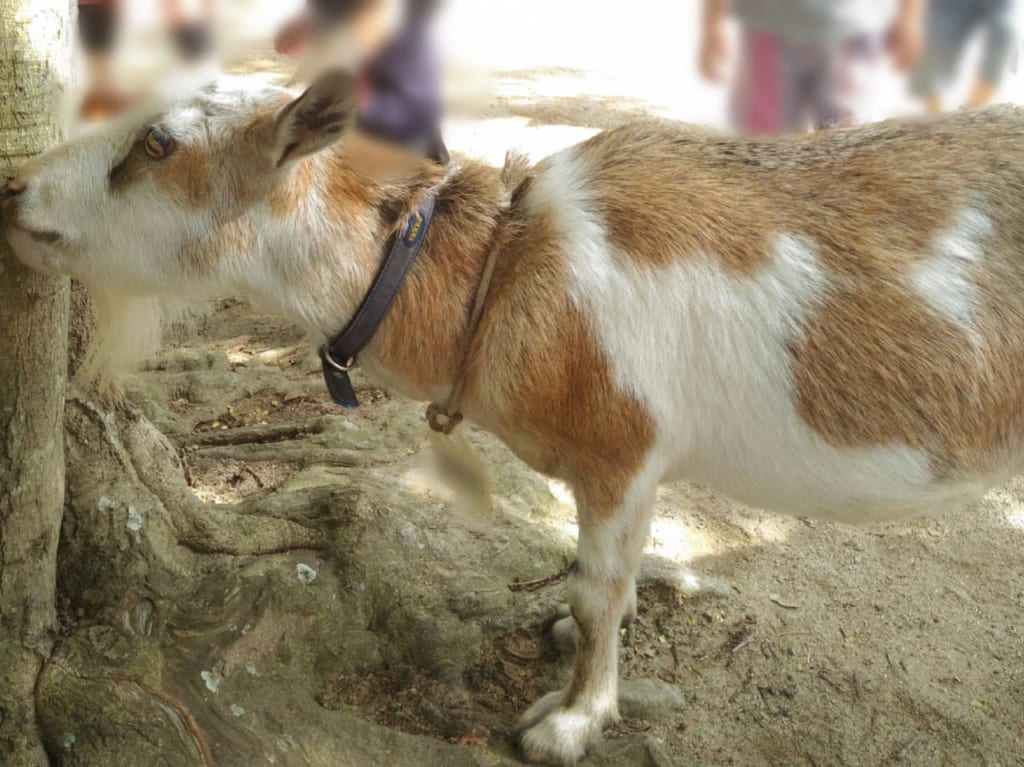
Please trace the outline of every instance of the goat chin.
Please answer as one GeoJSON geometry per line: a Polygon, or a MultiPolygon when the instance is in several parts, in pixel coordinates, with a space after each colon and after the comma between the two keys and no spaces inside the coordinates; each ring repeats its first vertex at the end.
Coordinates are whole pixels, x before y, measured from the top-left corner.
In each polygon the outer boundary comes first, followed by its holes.
{"type": "Polygon", "coordinates": [[[125,294],[86,284],[96,312],[96,326],[83,360],[75,377],[75,383],[81,388],[93,391],[106,400],[116,402],[122,398],[122,380],[124,375],[137,367],[140,362],[158,350],[161,340],[163,327],[175,313],[174,308],[158,296],[125,294]]]}

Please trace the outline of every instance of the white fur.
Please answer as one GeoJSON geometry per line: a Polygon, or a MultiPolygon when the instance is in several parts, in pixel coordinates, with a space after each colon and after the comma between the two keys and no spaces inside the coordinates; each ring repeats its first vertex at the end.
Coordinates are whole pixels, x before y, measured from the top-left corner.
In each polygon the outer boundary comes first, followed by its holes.
{"type": "Polygon", "coordinates": [[[914,287],[936,313],[954,323],[970,335],[977,347],[980,342],[974,317],[977,306],[977,290],[972,273],[983,255],[985,246],[994,234],[994,224],[986,214],[974,207],[965,207],[958,215],[952,227],[938,238],[933,256],[920,264],[911,275],[914,287]]]}
{"type": "Polygon", "coordinates": [[[834,448],[805,424],[796,412],[789,344],[799,336],[804,318],[829,288],[830,279],[819,263],[815,244],[798,233],[777,233],[769,265],[751,277],[737,276],[720,267],[712,254],[682,254],[678,265],[658,269],[613,248],[588,197],[586,168],[572,148],[552,158],[549,169],[535,182],[531,205],[551,212],[569,258],[572,296],[589,317],[620,386],[643,402],[654,416],[665,479],[681,478],[706,484],[741,501],[784,512],[846,522],[865,523],[922,513],[975,493],[976,487],[936,487],[926,454],[900,445],[861,449],[834,448]]]}

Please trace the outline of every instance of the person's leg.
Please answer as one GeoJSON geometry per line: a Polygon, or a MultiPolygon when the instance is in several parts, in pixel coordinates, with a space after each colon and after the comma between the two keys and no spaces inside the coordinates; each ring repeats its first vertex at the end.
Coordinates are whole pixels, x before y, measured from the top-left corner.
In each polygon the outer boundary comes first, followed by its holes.
{"type": "Polygon", "coordinates": [[[816,64],[816,77],[811,98],[811,108],[816,129],[824,129],[853,126],[874,121],[877,116],[873,98],[882,60],[883,40],[877,35],[860,35],[837,41],[831,45],[819,47],[819,54],[816,64]]]}
{"type": "Polygon", "coordinates": [[[928,114],[938,114],[942,109],[942,93],[953,81],[968,40],[976,24],[976,3],[968,3],[961,0],[931,0],[928,4],[923,55],[911,78],[911,94],[921,100],[928,114]]]}
{"type": "Polygon", "coordinates": [[[786,98],[783,68],[783,43],[777,35],[753,30],[742,30],[741,35],[741,54],[731,97],[731,121],[736,132],[748,135],[776,134],[783,130],[786,119],[786,98]]]}
{"type": "Polygon", "coordinates": [[[1016,35],[1013,24],[1013,2],[1009,0],[980,0],[983,10],[983,16],[980,22],[984,30],[984,47],[979,72],[966,105],[970,108],[978,108],[990,103],[995,96],[1014,49],[1016,41],[1016,35]]]}
{"type": "Polygon", "coordinates": [[[117,94],[113,57],[118,31],[118,8],[115,0],[90,0],[78,4],[78,34],[83,53],[85,92],[81,107],[81,115],[88,120],[100,119],[120,109],[123,99],[117,94]]]}
{"type": "Polygon", "coordinates": [[[210,57],[214,51],[213,28],[213,17],[215,9],[215,0],[200,0],[190,3],[185,0],[163,0],[162,4],[165,23],[171,34],[178,55],[185,61],[191,63],[202,61],[210,57]]]}

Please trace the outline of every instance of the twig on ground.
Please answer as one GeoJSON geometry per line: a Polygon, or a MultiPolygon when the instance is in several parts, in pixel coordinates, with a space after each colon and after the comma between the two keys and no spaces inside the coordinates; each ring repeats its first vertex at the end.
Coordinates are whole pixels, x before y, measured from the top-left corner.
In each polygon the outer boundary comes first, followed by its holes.
{"type": "Polygon", "coordinates": [[[894,760],[898,762],[902,762],[908,753],[923,737],[922,733],[918,733],[901,747],[894,756],[894,760]]]}
{"type": "Polygon", "coordinates": [[[730,655],[734,655],[749,645],[755,640],[751,637],[742,642],[735,647],[730,651],[730,655]]]}
{"type": "Polygon", "coordinates": [[[266,486],[265,485],[262,479],[251,468],[247,466],[242,466],[242,472],[249,474],[254,480],[259,488],[262,489],[266,486]]]}
{"type": "Polygon", "coordinates": [[[513,592],[531,592],[539,590],[545,587],[559,582],[568,577],[571,569],[567,568],[558,572],[540,579],[529,581],[521,581],[517,579],[512,583],[508,585],[509,590],[513,592]]]}

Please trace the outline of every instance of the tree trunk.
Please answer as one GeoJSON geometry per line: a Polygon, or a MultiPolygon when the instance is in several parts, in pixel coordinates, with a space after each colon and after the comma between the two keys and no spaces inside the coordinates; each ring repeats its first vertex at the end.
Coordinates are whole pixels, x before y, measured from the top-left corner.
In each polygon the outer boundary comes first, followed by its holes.
{"type": "MultiPolygon", "coordinates": [[[[68,300],[67,280],[37,275],[15,263],[4,243],[0,245],[0,465],[0,764],[23,765],[48,764],[36,724],[34,693],[37,678],[52,649],[56,625],[55,604],[56,557],[64,497],[63,428],[68,300]]],[[[9,177],[22,161],[59,141],[63,134],[57,112],[69,79],[72,15],[69,0],[0,0],[0,165],[0,179],[9,177]]]]}

